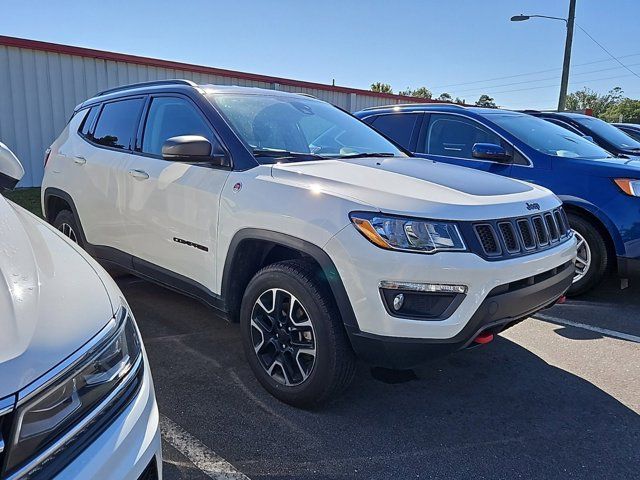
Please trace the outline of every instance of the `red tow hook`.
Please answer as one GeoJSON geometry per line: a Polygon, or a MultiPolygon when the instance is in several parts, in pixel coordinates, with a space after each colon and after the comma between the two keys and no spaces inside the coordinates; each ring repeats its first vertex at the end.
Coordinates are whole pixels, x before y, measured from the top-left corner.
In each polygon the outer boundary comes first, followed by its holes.
{"type": "Polygon", "coordinates": [[[564,304],[566,301],[566,295],[561,295],[556,302],[556,304],[564,304]]]}
{"type": "Polygon", "coordinates": [[[485,344],[489,343],[494,339],[494,335],[492,333],[486,332],[481,332],[474,340],[474,342],[480,344],[485,344]]]}

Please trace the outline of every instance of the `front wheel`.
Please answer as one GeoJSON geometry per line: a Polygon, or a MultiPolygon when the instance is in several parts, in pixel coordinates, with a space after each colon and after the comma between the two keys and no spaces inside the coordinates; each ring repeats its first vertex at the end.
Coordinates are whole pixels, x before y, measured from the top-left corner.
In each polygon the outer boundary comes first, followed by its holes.
{"type": "Polygon", "coordinates": [[[355,358],[331,294],[319,277],[319,271],[310,262],[291,260],[270,265],[259,271],[250,282],[243,297],[240,315],[242,339],[246,357],[254,373],[264,388],[281,401],[299,407],[314,407],[327,402],[342,392],[350,385],[355,373],[355,358]]]}
{"type": "Polygon", "coordinates": [[[572,285],[566,293],[571,296],[576,296],[586,292],[597,285],[603,278],[606,272],[608,263],[608,253],[605,241],[596,227],[582,217],[572,214],[567,214],[570,226],[574,231],[578,243],[577,248],[576,269],[572,285]]]}

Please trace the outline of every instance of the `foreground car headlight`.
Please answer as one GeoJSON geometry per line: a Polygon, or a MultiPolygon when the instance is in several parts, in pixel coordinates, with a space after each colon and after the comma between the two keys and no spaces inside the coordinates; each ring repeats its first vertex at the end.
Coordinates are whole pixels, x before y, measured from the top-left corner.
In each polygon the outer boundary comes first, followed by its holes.
{"type": "Polygon", "coordinates": [[[369,212],[351,212],[350,219],[363,236],[379,247],[387,249],[431,253],[438,251],[463,251],[467,249],[456,225],[450,222],[402,217],[369,212]]]}
{"type": "Polygon", "coordinates": [[[620,179],[614,179],[614,181],[619,188],[626,194],[631,196],[640,197],[640,180],[636,179],[618,178],[620,179]]]}
{"type": "Polygon", "coordinates": [[[78,440],[90,430],[90,420],[95,422],[102,411],[107,410],[131,381],[142,362],[142,348],[136,325],[131,317],[123,307],[113,322],[117,322],[116,328],[107,328],[103,339],[96,339],[94,346],[45,385],[21,400],[15,414],[14,426],[5,464],[5,472],[11,474],[18,470],[20,474],[40,469],[39,465],[45,461],[49,463],[54,455],[72,441],[78,440]]]}

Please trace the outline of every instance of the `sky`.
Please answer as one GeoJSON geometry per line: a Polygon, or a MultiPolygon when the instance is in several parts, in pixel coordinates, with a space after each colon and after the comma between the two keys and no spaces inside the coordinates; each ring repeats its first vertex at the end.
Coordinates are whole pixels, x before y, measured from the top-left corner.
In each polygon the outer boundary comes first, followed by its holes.
{"type": "MultiPolygon", "coordinates": [[[[563,22],[544,19],[510,23],[510,16],[523,13],[567,17],[569,0],[324,0],[320,1],[290,0],[189,0],[69,1],[1,0],[0,34],[275,76],[368,89],[373,82],[390,83],[395,91],[426,86],[437,96],[444,91],[474,103],[482,93],[494,97],[497,104],[507,108],[555,109],[557,104],[566,30],[563,22]]],[[[576,22],[634,73],[620,66],[576,26],[573,46],[569,92],[588,87],[602,93],[618,85],[629,97],[640,98],[640,0],[577,0],[576,22]]]]}

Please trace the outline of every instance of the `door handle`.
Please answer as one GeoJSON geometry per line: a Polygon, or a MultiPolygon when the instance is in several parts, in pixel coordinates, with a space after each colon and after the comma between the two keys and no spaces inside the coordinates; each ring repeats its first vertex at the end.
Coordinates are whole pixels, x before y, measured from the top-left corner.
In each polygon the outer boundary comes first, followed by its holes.
{"type": "Polygon", "coordinates": [[[136,179],[140,180],[144,180],[149,179],[149,174],[146,172],[141,170],[133,169],[128,171],[129,175],[136,179]]]}
{"type": "Polygon", "coordinates": [[[86,164],[87,161],[85,157],[81,156],[75,156],[74,159],[74,163],[79,164],[77,165],[82,165],[86,164]]]}

